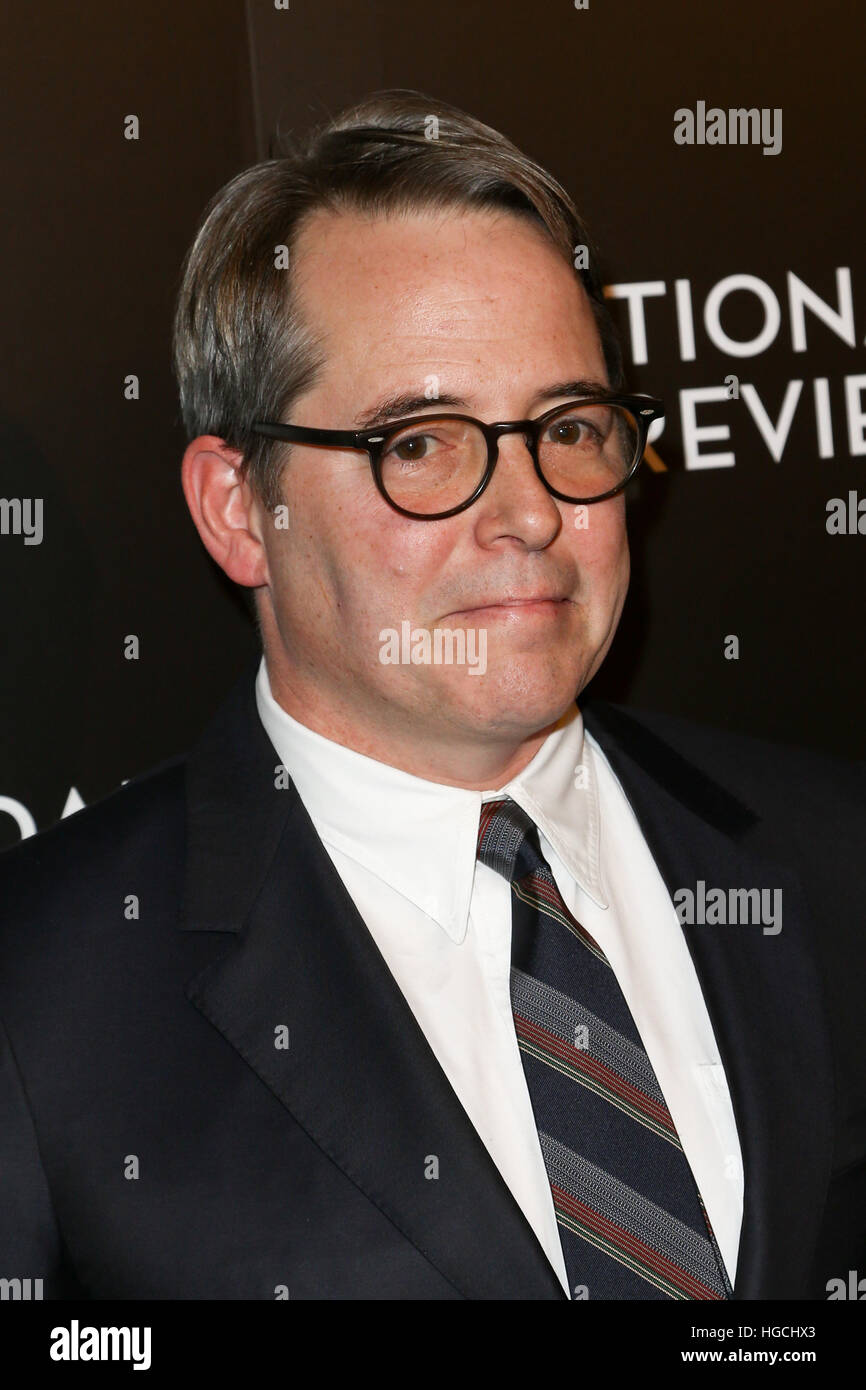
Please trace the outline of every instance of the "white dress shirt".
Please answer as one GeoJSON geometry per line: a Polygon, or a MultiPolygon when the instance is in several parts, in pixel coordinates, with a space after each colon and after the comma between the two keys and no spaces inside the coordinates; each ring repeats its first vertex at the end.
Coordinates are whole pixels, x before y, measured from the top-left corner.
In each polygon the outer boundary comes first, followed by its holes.
{"type": "Polygon", "coordinates": [[[550,1187],[540,1147],[511,1011],[511,887],[504,877],[475,859],[481,802],[508,794],[538,825],[541,846],[563,900],[605,952],[628,1004],[699,1187],[732,1284],[735,1278],[743,1199],[741,1155],[729,1092],[704,1000],[675,908],[621,785],[576,706],[566,714],[527,766],[506,786],[483,793],[429,782],[331,741],[292,718],[274,701],[263,657],[256,682],[257,709],[280,761],[285,766],[322,842],[454,1091],[542,1246],[567,1294],[569,1289],[550,1187]]]}

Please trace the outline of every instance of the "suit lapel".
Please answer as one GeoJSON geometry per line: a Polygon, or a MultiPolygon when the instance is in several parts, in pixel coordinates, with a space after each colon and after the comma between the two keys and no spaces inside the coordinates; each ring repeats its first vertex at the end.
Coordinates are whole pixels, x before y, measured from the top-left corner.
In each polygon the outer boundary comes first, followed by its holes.
{"type": "Polygon", "coordinates": [[[242,681],[190,757],[187,770],[188,858],[182,929],[232,933],[232,946],[187,984],[187,996],[239,1052],[316,1143],[465,1298],[477,1299],[565,1299],[556,1275],[455,1094],[324,849],[294,788],[275,787],[277,757],[255,710],[252,675],[242,681]],[[289,1049],[275,1047],[275,1028],[289,1028],[289,1049]]]}
{"type": "Polygon", "coordinates": [[[743,1157],[745,1184],[744,1213],[734,1297],[740,1299],[803,1297],[810,1257],[819,1225],[831,1160],[832,1127],[831,1060],[822,986],[808,940],[814,927],[797,875],[774,856],[770,827],[645,727],[616,707],[602,704],[584,711],[585,728],[597,739],[620,780],[672,897],[702,879],[707,887],[782,889],[782,931],[765,936],[760,925],[684,925],[684,930],[716,1036],[731,1093],[743,1157]]]}

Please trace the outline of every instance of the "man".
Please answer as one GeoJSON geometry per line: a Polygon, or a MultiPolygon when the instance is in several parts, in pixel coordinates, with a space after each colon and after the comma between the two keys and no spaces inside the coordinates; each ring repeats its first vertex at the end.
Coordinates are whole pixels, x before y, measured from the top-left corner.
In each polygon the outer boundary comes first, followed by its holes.
{"type": "Polygon", "coordinates": [[[204,546],[231,579],[253,593],[264,652],[193,750],[3,857],[2,892],[2,1259],[6,1276],[43,1278],[46,1297],[194,1299],[628,1299],[825,1298],[828,1281],[863,1263],[866,1222],[860,851],[864,827],[862,784],[847,765],[662,717],[576,703],[613,641],[629,581],[624,497],[660,402],[623,394],[620,361],[586,230],[560,186],[494,130],[414,93],[383,93],[332,122],[299,153],[244,171],[212,203],[187,260],[176,313],[175,357],[189,442],[183,461],[183,490],[204,546]]]}

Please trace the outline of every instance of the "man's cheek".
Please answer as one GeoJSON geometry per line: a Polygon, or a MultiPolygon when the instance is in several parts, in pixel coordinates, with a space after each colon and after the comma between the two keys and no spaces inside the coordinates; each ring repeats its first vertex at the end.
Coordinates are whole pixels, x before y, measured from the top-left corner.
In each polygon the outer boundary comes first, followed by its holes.
{"type": "Polygon", "coordinates": [[[624,534],[620,526],[599,526],[594,534],[587,538],[587,543],[583,551],[578,553],[578,564],[597,578],[602,581],[606,578],[613,580],[619,577],[628,563],[628,552],[624,534]]]}

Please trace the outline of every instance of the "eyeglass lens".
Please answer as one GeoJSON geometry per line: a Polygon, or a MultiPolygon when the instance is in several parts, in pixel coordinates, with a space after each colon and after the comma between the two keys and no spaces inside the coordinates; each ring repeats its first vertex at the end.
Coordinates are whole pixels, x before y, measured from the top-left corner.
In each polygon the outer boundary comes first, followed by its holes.
{"type": "MultiPolygon", "coordinates": [[[[445,416],[416,424],[411,423],[388,435],[382,448],[381,482],[389,498],[399,507],[419,515],[433,514],[459,506],[474,494],[487,468],[487,442],[480,429],[466,421],[445,416]]],[[[539,439],[538,455],[541,474],[553,489],[579,501],[603,495],[623,481],[635,464],[639,437],[635,415],[623,406],[602,403],[570,405],[546,422],[539,439]]]]}

